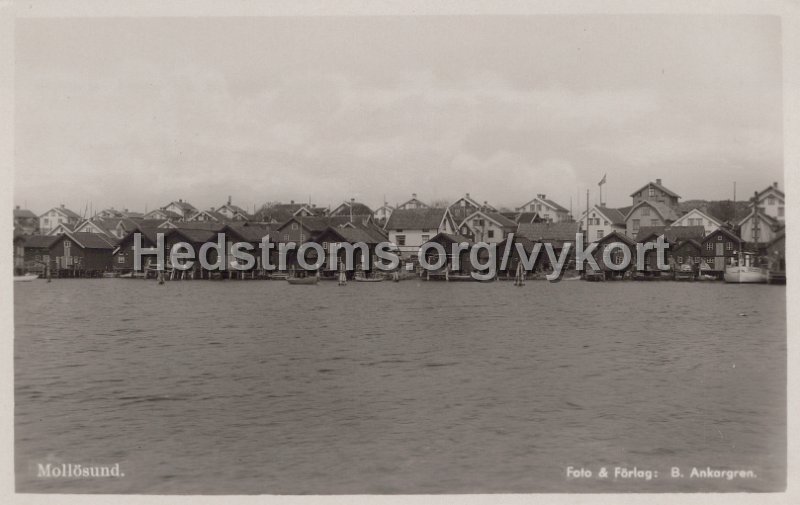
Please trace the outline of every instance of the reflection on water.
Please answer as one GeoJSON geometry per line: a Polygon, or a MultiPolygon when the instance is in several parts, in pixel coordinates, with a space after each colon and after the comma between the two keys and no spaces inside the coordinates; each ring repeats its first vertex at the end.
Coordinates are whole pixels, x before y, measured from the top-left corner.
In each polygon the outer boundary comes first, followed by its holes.
{"type": "Polygon", "coordinates": [[[23,283],[15,286],[16,479],[18,492],[224,493],[229,494],[437,493],[780,490],[786,482],[786,353],[785,288],[765,285],[737,286],[712,283],[637,283],[531,282],[522,290],[504,282],[486,284],[417,282],[304,286],[290,286],[278,281],[185,281],[163,285],[139,280],[105,279],[23,283]],[[37,463],[121,464],[124,479],[50,480],[37,478],[37,463]],[[621,465],[660,471],[658,480],[566,479],[567,466],[596,469],[621,465]],[[669,480],[670,466],[753,469],[756,480],[669,480]]]}

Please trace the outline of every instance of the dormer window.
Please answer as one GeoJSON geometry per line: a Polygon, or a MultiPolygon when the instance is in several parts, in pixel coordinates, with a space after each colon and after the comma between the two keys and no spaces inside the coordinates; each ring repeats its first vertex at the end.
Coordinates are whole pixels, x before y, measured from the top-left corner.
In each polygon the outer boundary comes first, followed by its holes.
{"type": "Polygon", "coordinates": [[[648,189],[648,193],[649,197],[654,197],[655,195],[655,188],[651,187],[648,189]]]}

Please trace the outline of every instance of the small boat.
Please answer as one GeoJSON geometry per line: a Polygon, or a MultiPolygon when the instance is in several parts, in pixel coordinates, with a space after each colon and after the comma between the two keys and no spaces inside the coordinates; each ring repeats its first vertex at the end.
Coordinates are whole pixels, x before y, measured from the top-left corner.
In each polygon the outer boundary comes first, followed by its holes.
{"type": "Polygon", "coordinates": [[[288,280],[289,276],[287,273],[281,272],[274,272],[269,275],[270,280],[288,280]]]}
{"type": "Polygon", "coordinates": [[[14,276],[14,281],[17,282],[29,282],[34,280],[40,277],[36,274],[32,274],[28,273],[20,276],[14,276]]]}
{"type": "Polygon", "coordinates": [[[104,272],[102,276],[104,278],[116,278],[120,277],[120,274],[117,272],[104,272]]]}
{"type": "Polygon", "coordinates": [[[694,280],[694,270],[691,264],[682,264],[674,273],[674,279],[677,281],[690,281],[694,280]]]}
{"type": "Polygon", "coordinates": [[[313,285],[317,284],[318,280],[319,280],[317,276],[313,275],[314,276],[296,277],[290,277],[286,278],[288,283],[294,285],[313,285]]]}
{"type": "Polygon", "coordinates": [[[766,269],[754,265],[755,255],[751,253],[740,252],[738,258],[733,265],[730,265],[725,268],[724,277],[725,282],[732,283],[767,283],[767,273],[766,269]]]}

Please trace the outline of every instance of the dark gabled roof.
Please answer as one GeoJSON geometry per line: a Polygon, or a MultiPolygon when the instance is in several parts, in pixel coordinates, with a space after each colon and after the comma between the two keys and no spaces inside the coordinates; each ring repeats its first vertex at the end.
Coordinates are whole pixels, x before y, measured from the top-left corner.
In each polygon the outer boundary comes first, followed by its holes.
{"type": "Polygon", "coordinates": [[[359,215],[374,214],[373,210],[365,204],[358,202],[344,202],[335,209],[329,214],[332,216],[349,216],[351,212],[351,206],[352,208],[352,215],[359,215]]]}
{"type": "Polygon", "coordinates": [[[277,230],[277,225],[271,224],[262,224],[238,221],[240,222],[231,222],[227,224],[227,228],[231,229],[235,233],[239,235],[244,240],[250,242],[260,242],[265,236],[274,234],[277,230]]]}
{"type": "Polygon", "coordinates": [[[470,239],[460,234],[452,234],[441,232],[430,239],[429,242],[440,241],[436,239],[444,239],[452,243],[466,243],[472,245],[474,242],[470,239]]]}
{"type": "Polygon", "coordinates": [[[517,223],[534,223],[541,220],[537,212],[520,212],[515,214],[513,220],[517,223]]]}
{"type": "Polygon", "coordinates": [[[780,197],[785,199],[785,195],[784,192],[779,189],[778,189],[776,185],[771,185],[759,192],[758,193],[756,198],[761,199],[764,194],[770,191],[775,191],[780,197]]]}
{"type": "Polygon", "coordinates": [[[663,235],[668,242],[674,243],[690,239],[702,239],[705,234],[705,230],[703,226],[651,226],[640,228],[637,234],[637,241],[642,242],[652,237],[657,237],[663,235]]]}
{"type": "Polygon", "coordinates": [[[702,250],[702,246],[700,242],[692,238],[690,239],[681,241],[675,245],[672,249],[677,250],[682,248],[686,246],[691,246],[700,251],[702,250]]]}
{"type": "Polygon", "coordinates": [[[200,229],[180,226],[175,228],[164,230],[165,237],[170,235],[177,234],[185,238],[191,242],[199,243],[215,241],[219,232],[223,232],[222,228],[218,230],[208,229],[200,229]]]}
{"type": "Polygon", "coordinates": [[[723,227],[720,227],[710,233],[706,236],[702,238],[702,242],[704,243],[712,239],[715,235],[719,234],[723,234],[728,238],[736,242],[743,242],[743,239],[734,234],[733,232],[723,227]]]}
{"type": "Polygon", "coordinates": [[[512,229],[516,229],[517,223],[511,219],[508,218],[501,213],[497,212],[484,212],[484,214],[493,220],[499,223],[502,227],[512,229]]]}
{"type": "Polygon", "coordinates": [[[81,247],[85,249],[105,249],[112,250],[116,245],[117,241],[111,238],[101,234],[82,232],[73,232],[57,237],[60,239],[68,238],[73,240],[81,247]]]}
{"type": "Polygon", "coordinates": [[[344,240],[350,243],[362,242],[366,244],[376,244],[382,242],[384,238],[375,234],[364,228],[354,227],[340,227],[335,230],[344,238],[344,240]]]}
{"type": "Polygon", "coordinates": [[[419,209],[399,209],[394,211],[389,218],[385,227],[388,230],[400,230],[409,229],[413,230],[420,229],[438,229],[448,209],[440,208],[421,208],[419,209]]]}
{"type": "Polygon", "coordinates": [[[137,228],[157,228],[167,221],[163,219],[138,219],[134,221],[137,228]]]}
{"type": "MultiPolygon", "coordinates": [[[[771,227],[776,228],[781,226],[781,222],[776,219],[762,211],[759,211],[759,216],[765,220],[771,227]]],[[[737,223],[740,226],[750,219],[754,217],[755,209],[751,207],[750,212],[742,219],[737,223]]]]}
{"type": "Polygon", "coordinates": [[[551,199],[544,198],[540,199],[556,209],[557,210],[563,212],[570,212],[565,208],[551,199]]]}
{"type": "Polygon", "coordinates": [[[182,209],[184,212],[197,210],[193,205],[186,201],[182,201],[178,200],[180,201],[175,201],[171,202],[163,207],[161,208],[164,209],[170,206],[170,205],[174,205],[182,209]]]}
{"type": "Polygon", "coordinates": [[[680,198],[680,196],[668,189],[662,185],[655,182],[649,182],[637,190],[633,192],[630,196],[633,197],[638,193],[652,185],[654,187],[660,190],[668,195],[673,197],[680,198]]]}
{"type": "Polygon", "coordinates": [[[604,243],[612,241],[621,242],[629,246],[635,246],[637,242],[626,235],[616,230],[613,230],[597,241],[599,243],[604,243]]]}
{"type": "Polygon", "coordinates": [[[31,235],[25,237],[24,247],[29,248],[49,248],[51,244],[57,240],[60,236],[42,235],[31,235]]]}
{"type": "Polygon", "coordinates": [[[552,223],[541,222],[543,223],[519,223],[517,228],[516,235],[535,241],[561,241],[574,242],[576,238],[576,234],[580,233],[579,227],[579,223],[574,222],[552,223]]]}
{"type": "Polygon", "coordinates": [[[612,224],[617,225],[624,225],[626,220],[625,215],[617,209],[606,207],[600,206],[596,206],[597,210],[601,213],[606,217],[610,219],[612,224]]]}
{"type": "Polygon", "coordinates": [[[21,209],[15,208],[13,212],[13,216],[16,220],[17,218],[24,219],[34,219],[39,218],[33,212],[27,209],[21,209]]]}

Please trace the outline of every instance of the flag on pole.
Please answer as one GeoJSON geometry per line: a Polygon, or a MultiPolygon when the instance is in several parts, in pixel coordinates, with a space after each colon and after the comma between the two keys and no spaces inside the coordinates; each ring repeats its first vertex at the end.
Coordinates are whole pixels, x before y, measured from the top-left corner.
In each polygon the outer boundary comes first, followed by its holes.
{"type": "Polygon", "coordinates": [[[606,183],[606,174],[604,174],[604,175],[598,184],[598,186],[601,186],[606,183]]]}

